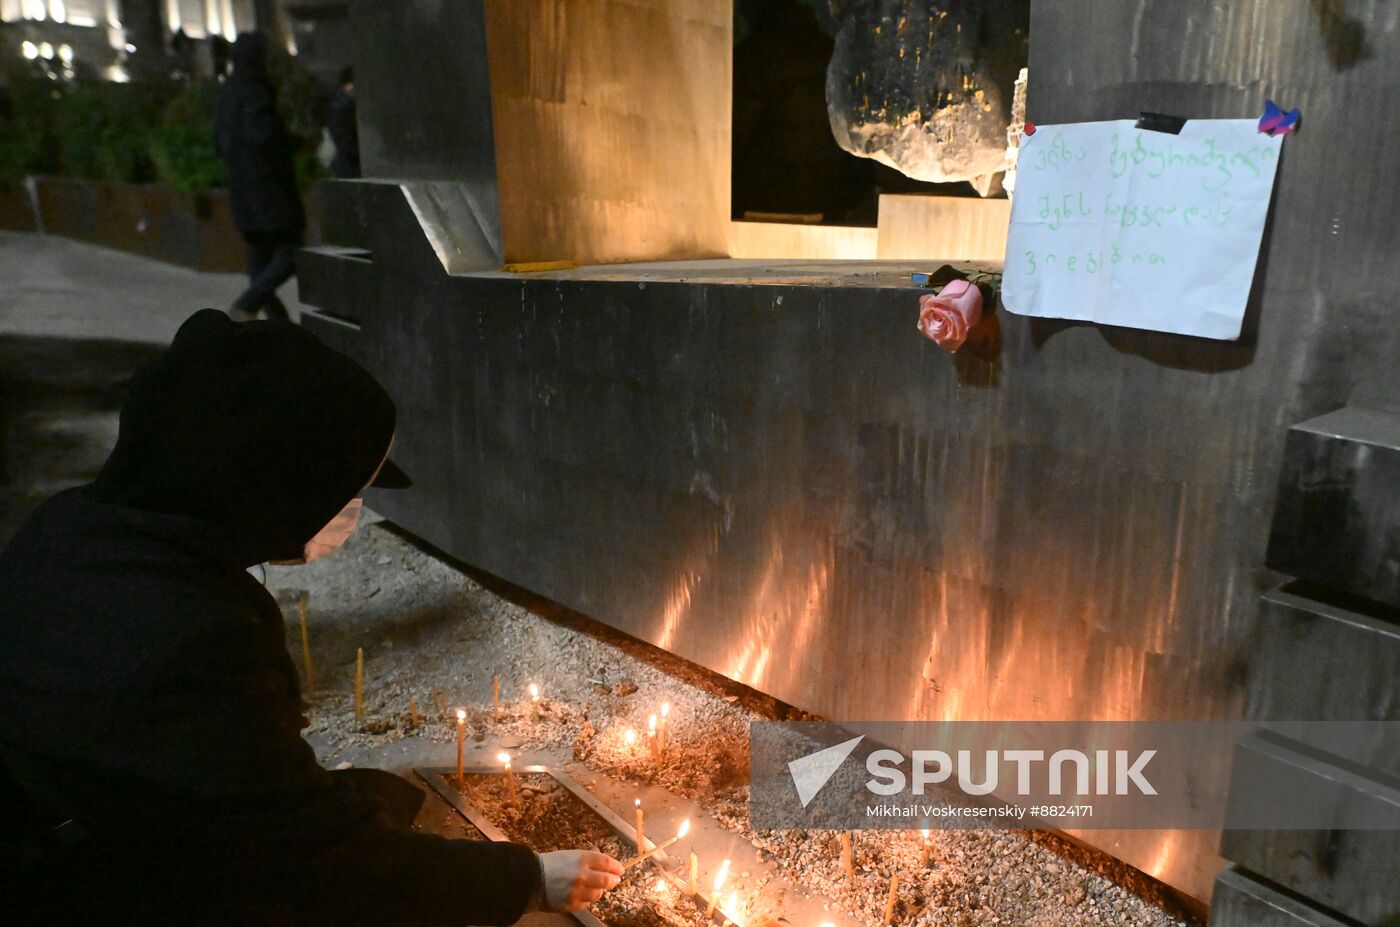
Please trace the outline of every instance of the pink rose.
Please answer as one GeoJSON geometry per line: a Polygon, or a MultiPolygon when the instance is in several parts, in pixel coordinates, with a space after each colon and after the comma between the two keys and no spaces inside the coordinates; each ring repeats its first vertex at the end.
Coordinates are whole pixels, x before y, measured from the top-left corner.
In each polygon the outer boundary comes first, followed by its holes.
{"type": "Polygon", "coordinates": [[[946,350],[956,352],[963,344],[970,329],[977,324],[981,317],[982,297],[978,287],[965,280],[953,280],[946,284],[938,294],[928,294],[920,297],[920,312],[918,328],[927,337],[946,350]]]}

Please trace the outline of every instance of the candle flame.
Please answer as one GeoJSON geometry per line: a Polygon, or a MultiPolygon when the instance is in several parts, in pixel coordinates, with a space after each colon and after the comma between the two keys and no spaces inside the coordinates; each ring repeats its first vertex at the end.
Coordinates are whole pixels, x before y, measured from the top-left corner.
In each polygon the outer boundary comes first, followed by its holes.
{"type": "Polygon", "coordinates": [[[684,819],[678,830],[677,837],[678,839],[683,838],[688,834],[690,827],[690,823],[689,819],[684,819]]]}
{"type": "Polygon", "coordinates": [[[671,707],[669,702],[664,702],[661,707],[661,714],[663,718],[669,715],[670,709],[671,707]]]}
{"type": "Polygon", "coordinates": [[[726,880],[731,863],[730,859],[724,859],[717,873],[713,885],[713,892],[718,893],[726,880]]]}
{"type": "Polygon", "coordinates": [[[459,723],[465,721],[466,716],[466,712],[462,709],[458,709],[456,712],[457,719],[459,723]]]}
{"type": "Polygon", "coordinates": [[[648,726],[649,732],[654,734],[657,728],[657,716],[653,714],[649,719],[648,726]]]}
{"type": "Polygon", "coordinates": [[[666,894],[669,888],[669,886],[664,878],[657,881],[654,889],[657,894],[666,894]]]}
{"type": "Polygon", "coordinates": [[[502,752],[497,755],[497,760],[508,766],[510,765],[512,758],[507,752],[502,752]]]}
{"type": "Polygon", "coordinates": [[[926,828],[921,829],[923,842],[927,843],[930,838],[930,829],[926,828]]]}
{"type": "Polygon", "coordinates": [[[540,691],[538,685],[534,683],[529,683],[528,689],[531,699],[537,701],[540,696],[540,691]]]}
{"type": "Polygon", "coordinates": [[[738,927],[742,927],[741,921],[738,915],[738,902],[737,889],[730,892],[724,903],[721,907],[721,911],[738,927]]]}
{"type": "Polygon", "coordinates": [[[624,740],[629,745],[635,745],[637,738],[637,732],[633,729],[629,728],[624,731],[624,740]]]}
{"type": "Polygon", "coordinates": [[[638,799],[635,799],[634,803],[637,808],[641,808],[641,802],[640,798],[636,798],[638,799]]]}

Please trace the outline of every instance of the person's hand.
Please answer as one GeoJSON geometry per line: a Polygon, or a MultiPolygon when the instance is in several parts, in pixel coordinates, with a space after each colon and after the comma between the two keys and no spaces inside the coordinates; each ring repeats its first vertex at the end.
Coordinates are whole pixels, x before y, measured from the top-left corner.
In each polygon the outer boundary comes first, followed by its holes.
{"type": "Polygon", "coordinates": [[[599,900],[604,892],[618,885],[624,869],[617,860],[603,853],[589,851],[564,850],[539,854],[544,878],[544,893],[546,905],[550,910],[564,912],[579,910],[599,900]]]}

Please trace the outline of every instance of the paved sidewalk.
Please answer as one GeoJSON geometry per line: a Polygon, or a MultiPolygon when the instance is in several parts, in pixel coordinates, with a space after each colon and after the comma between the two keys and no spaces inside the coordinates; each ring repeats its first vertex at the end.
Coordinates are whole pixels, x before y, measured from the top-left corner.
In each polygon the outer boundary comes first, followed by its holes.
{"type": "MultiPolygon", "coordinates": [[[[227,306],[245,285],[241,275],[203,273],[55,236],[0,232],[0,546],[6,542],[23,518],[42,499],[66,487],[93,479],[116,439],[119,406],[132,373],[169,343],[179,326],[195,309],[227,306]]],[[[283,288],[281,294],[293,313],[299,312],[294,281],[283,288]]]]}
{"type": "MultiPolygon", "coordinates": [[[[226,308],[247,283],[242,275],[204,273],[57,236],[0,231],[0,335],[43,336],[78,339],[110,339],[146,343],[168,343],[181,322],[193,312],[204,307],[226,308]]],[[[299,310],[294,279],[278,292],[295,315],[299,310]]]]}

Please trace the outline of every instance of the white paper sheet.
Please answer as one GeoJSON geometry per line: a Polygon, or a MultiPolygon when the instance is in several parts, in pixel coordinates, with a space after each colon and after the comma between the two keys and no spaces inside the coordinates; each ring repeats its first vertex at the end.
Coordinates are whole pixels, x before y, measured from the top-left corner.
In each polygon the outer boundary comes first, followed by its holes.
{"type": "Polygon", "coordinates": [[[1136,129],[1132,120],[1041,126],[1020,144],[1016,190],[1006,251],[1002,301],[1016,314],[1071,319],[1228,340],[1238,339],[1258,256],[1283,137],[1258,133],[1256,119],[1188,120],[1179,135],[1136,129]]]}

